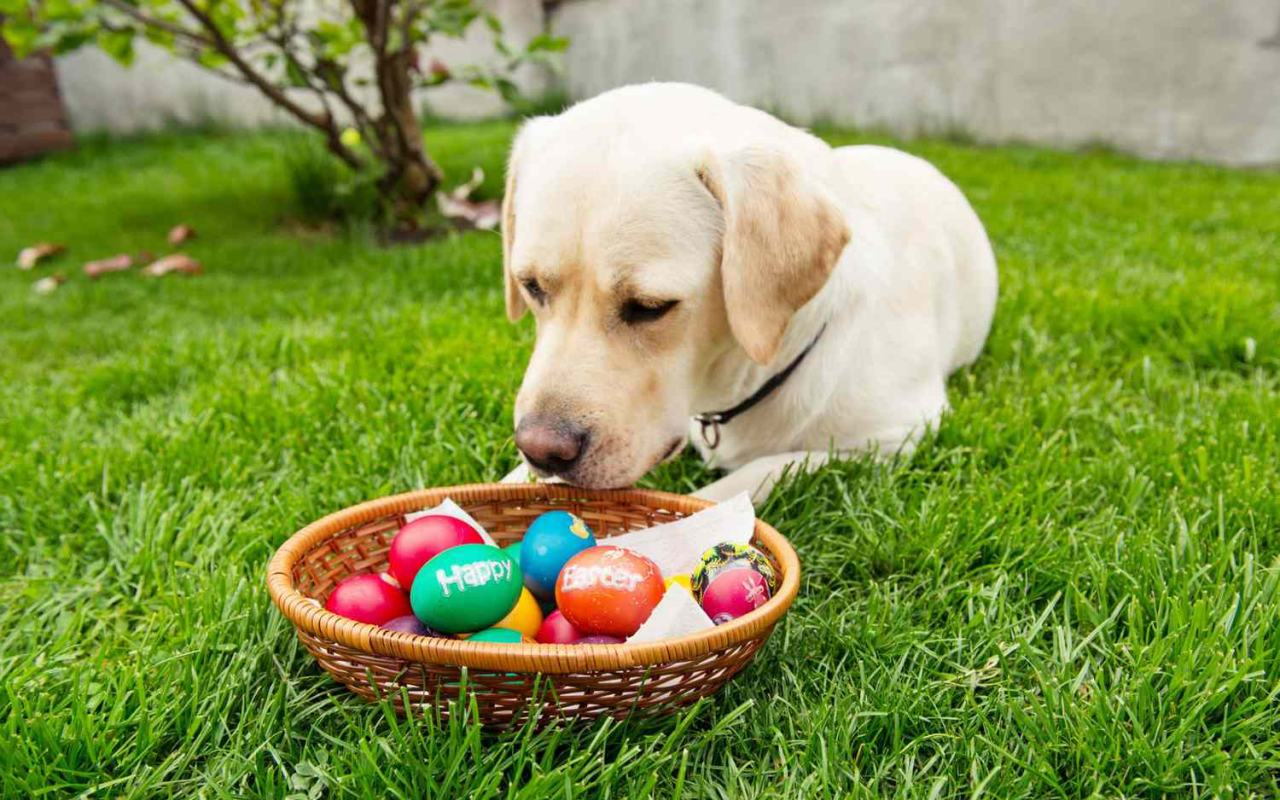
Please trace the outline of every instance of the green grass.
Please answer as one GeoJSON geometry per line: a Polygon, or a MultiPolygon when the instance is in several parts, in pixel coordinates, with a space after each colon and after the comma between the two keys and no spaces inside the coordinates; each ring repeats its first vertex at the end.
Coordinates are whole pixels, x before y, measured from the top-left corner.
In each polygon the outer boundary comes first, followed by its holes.
{"type": "MultiPolygon", "coordinates": [[[[73,248],[43,273],[123,250],[162,250],[166,228],[184,220],[201,232],[187,249],[208,266],[202,278],[72,280],[48,298],[30,292],[31,274],[0,270],[0,606],[0,795],[174,796],[511,797],[1136,796],[1270,794],[1280,791],[1280,399],[1280,176],[1020,148],[981,149],[939,142],[909,144],[960,182],[989,226],[1001,263],[999,315],[985,357],[952,381],[953,415],[906,467],[845,463],[787,483],[761,512],[794,540],[807,569],[798,602],[754,666],[713,700],[674,720],[489,736],[470,726],[407,724],[346,694],[318,670],[270,604],[262,581],[269,553],[298,526],[350,502],[415,487],[494,479],[514,462],[508,408],[533,336],[529,325],[507,326],[501,309],[499,237],[474,233],[413,248],[378,249],[354,234],[335,238],[296,233],[284,164],[291,135],[202,135],[91,143],[78,152],[0,172],[0,255],[45,238],[73,248]]],[[[430,142],[456,181],[480,162],[498,192],[509,125],[444,128],[430,142]]],[[[649,479],[652,486],[689,491],[709,476],[688,457],[649,479]]]]}

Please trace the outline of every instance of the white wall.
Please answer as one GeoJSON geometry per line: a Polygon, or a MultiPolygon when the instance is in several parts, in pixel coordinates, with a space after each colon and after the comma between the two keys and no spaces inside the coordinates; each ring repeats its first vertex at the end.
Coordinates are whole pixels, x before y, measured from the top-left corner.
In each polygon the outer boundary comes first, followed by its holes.
{"type": "Polygon", "coordinates": [[[1100,142],[1149,157],[1206,159],[1231,164],[1280,163],[1280,0],[771,0],[567,0],[552,13],[554,30],[571,38],[566,65],[570,94],[583,98],[617,85],[655,79],[691,81],[713,87],[740,101],[775,110],[802,122],[824,121],[886,129],[902,134],[962,132],[987,141],[1020,140],[1068,146],[1100,142]]]}
{"type": "MultiPolygon", "coordinates": [[[[210,122],[251,126],[292,122],[292,118],[275,108],[254,88],[224,80],[142,41],[134,64],[127,69],[92,47],[58,59],[58,77],[73,129],[79,132],[101,130],[128,132],[152,129],[173,123],[188,124],[210,122]]],[[[496,93],[461,85],[449,84],[422,94],[434,110],[449,117],[473,118],[497,115],[504,105],[496,93]]],[[[542,30],[544,18],[540,0],[492,0],[489,4],[504,22],[509,42],[522,43],[542,30]]],[[[493,57],[488,31],[482,23],[475,24],[464,41],[443,40],[432,52],[447,64],[477,63],[493,57]]],[[[539,69],[526,69],[517,76],[517,83],[533,94],[545,88],[548,77],[539,69]]],[[[311,103],[304,91],[295,94],[303,102],[311,103]]]]}

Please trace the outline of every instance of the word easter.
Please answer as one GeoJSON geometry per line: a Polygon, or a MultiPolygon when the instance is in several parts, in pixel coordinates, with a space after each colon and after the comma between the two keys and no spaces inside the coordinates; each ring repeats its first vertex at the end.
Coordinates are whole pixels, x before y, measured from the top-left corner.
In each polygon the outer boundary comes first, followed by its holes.
{"type": "Polygon", "coordinates": [[[436,576],[442,595],[447,598],[451,596],[450,587],[460,592],[465,592],[468,587],[477,587],[486,585],[491,581],[501,581],[510,578],[514,567],[514,562],[507,560],[490,560],[453,565],[451,570],[447,572],[442,569],[436,569],[436,576]]]}
{"type": "Polygon", "coordinates": [[[631,591],[647,577],[629,569],[607,565],[588,566],[568,565],[561,575],[561,588],[568,591],[598,587],[631,591]]]}

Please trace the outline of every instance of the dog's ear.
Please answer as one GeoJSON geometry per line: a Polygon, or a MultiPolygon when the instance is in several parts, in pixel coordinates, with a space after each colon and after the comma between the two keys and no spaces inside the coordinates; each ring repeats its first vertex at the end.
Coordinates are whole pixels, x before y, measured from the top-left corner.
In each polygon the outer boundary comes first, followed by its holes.
{"type": "Polygon", "coordinates": [[[514,199],[516,184],[514,158],[508,167],[502,209],[503,266],[506,314],[511,322],[516,322],[525,314],[527,307],[514,278],[512,271],[511,254],[514,241],[515,226],[514,199]]]}
{"type": "Polygon", "coordinates": [[[506,312],[510,321],[516,322],[525,314],[527,307],[513,274],[512,257],[515,233],[515,196],[517,184],[517,173],[520,156],[535,121],[531,119],[523,125],[513,142],[510,156],[508,161],[505,188],[502,205],[502,216],[501,223],[503,246],[503,264],[506,312]]]}
{"type": "Polygon", "coordinates": [[[775,357],[790,318],[824,286],[851,234],[838,208],[818,183],[805,175],[795,161],[777,148],[751,147],[726,154],[704,156],[697,169],[699,179],[719,204],[725,220],[721,256],[721,277],[728,320],[733,336],[755,362],[766,365],[775,357]]]}

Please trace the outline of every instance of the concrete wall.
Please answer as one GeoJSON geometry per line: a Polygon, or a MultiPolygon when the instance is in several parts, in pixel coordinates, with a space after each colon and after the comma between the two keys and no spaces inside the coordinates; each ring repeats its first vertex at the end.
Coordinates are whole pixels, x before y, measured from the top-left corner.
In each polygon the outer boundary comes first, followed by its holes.
{"type": "MultiPolygon", "coordinates": [[[[293,119],[276,108],[253,88],[217,77],[142,41],[134,65],[124,68],[96,49],[87,48],[57,60],[59,83],[75,131],[97,131],[128,132],[152,129],[170,124],[218,123],[249,126],[290,123],[293,119]]],[[[505,109],[497,94],[463,85],[448,84],[422,94],[435,112],[461,119],[494,116],[505,109]]],[[[509,42],[522,43],[542,30],[544,18],[540,0],[493,0],[488,4],[503,19],[509,42]]],[[[463,41],[444,40],[431,51],[447,64],[479,63],[493,58],[488,30],[478,22],[463,41]]],[[[538,69],[527,69],[516,80],[528,92],[535,93],[545,88],[549,77],[538,69]]],[[[294,95],[309,105],[310,99],[304,91],[294,95]]]]}
{"type": "Polygon", "coordinates": [[[553,13],[553,28],[573,41],[567,55],[568,88],[574,97],[587,97],[614,86],[655,79],[691,81],[712,87],[739,101],[774,110],[802,122],[824,121],[888,129],[901,134],[962,132],[986,141],[1022,140],[1061,146],[1103,143],[1149,157],[1202,159],[1240,165],[1280,163],[1280,0],[731,0],[566,0],[553,13]]]}

